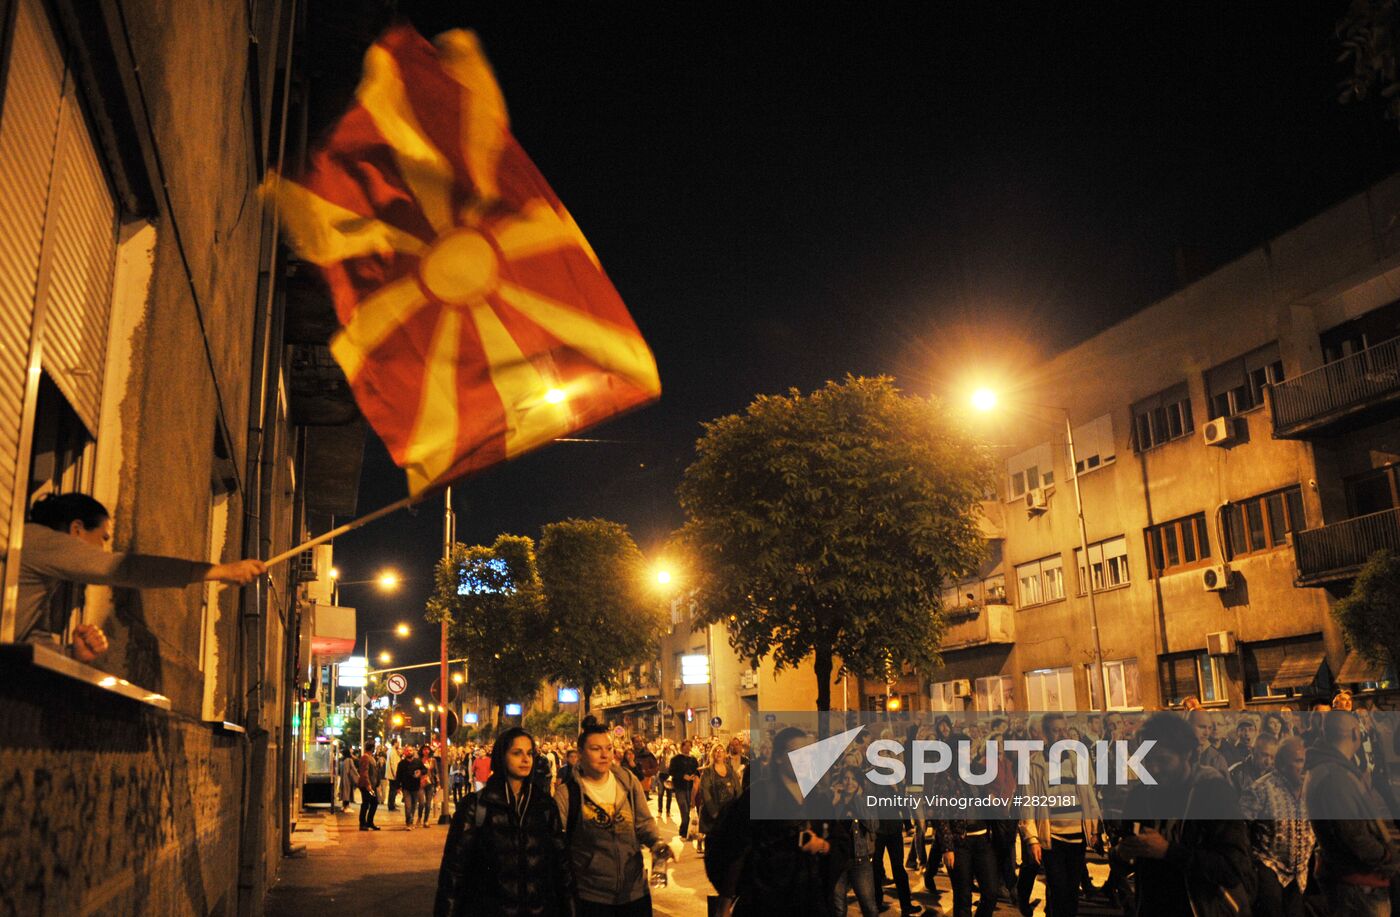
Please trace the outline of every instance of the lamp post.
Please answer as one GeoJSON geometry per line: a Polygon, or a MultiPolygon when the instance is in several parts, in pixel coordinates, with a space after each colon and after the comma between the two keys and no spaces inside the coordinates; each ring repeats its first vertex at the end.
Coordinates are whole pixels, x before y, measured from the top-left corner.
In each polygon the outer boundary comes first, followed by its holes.
{"type": "MultiPolygon", "coordinates": [[[[368,662],[371,657],[369,639],[371,634],[378,633],[393,633],[402,639],[410,636],[411,630],[408,624],[401,622],[392,628],[380,628],[365,631],[365,657],[368,662]]],[[[362,703],[360,709],[360,748],[364,749],[366,708],[362,703]]],[[[367,685],[360,689],[363,694],[366,689],[367,685]]]]}
{"type": "MultiPolygon", "coordinates": [[[[1068,452],[1069,471],[1073,484],[1081,555],[1085,565],[1084,584],[1089,602],[1091,631],[1094,651],[1094,670],[1093,678],[1097,680],[1099,701],[1095,702],[1094,683],[1090,685],[1090,707],[1096,711],[1107,710],[1106,687],[1103,681],[1103,657],[1093,581],[1092,566],[1088,550],[1087,532],[1071,418],[1068,410],[1062,407],[1041,405],[1027,405],[1058,412],[1063,416],[1068,452]]],[[[999,400],[995,392],[986,388],[978,388],[970,397],[974,408],[984,413],[994,410],[999,400]]],[[[1078,575],[1078,563],[1074,568],[1078,575]]]]}

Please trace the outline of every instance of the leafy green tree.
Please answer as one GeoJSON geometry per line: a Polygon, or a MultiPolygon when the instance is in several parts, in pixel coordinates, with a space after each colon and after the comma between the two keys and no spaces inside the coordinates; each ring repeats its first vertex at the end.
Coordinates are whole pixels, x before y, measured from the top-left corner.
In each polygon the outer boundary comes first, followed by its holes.
{"type": "Polygon", "coordinates": [[[1400,668],[1400,554],[1384,549],[1372,555],[1359,574],[1350,594],[1334,606],[1333,613],[1350,648],[1372,663],[1400,668]]]}
{"type": "Polygon", "coordinates": [[[935,400],[906,396],[887,378],[848,378],[807,395],[759,396],[744,412],[707,423],[693,463],[687,469],[678,495],[687,520],[678,538],[692,560],[700,623],[726,623],[734,649],[754,661],[770,655],[779,671],[813,657],[817,686],[817,710],[829,710],[833,659],[839,657],[847,670],[867,678],[888,680],[907,662],[926,673],[937,665],[944,622],[938,602],[942,582],[975,571],[986,547],[978,525],[981,497],[992,487],[991,453],[935,400]]]}
{"type": "Polygon", "coordinates": [[[650,659],[664,626],[661,598],[651,592],[645,580],[645,559],[624,525],[598,518],[586,520],[571,519],[544,526],[539,545],[539,569],[552,630],[546,674],[550,680],[579,689],[585,713],[594,687],[612,688],[622,670],[650,659]]]}
{"type": "Polygon", "coordinates": [[[468,659],[469,685],[492,703],[495,722],[499,722],[506,702],[527,703],[534,696],[542,676],[551,631],[546,616],[533,541],[528,537],[502,534],[489,546],[454,546],[451,558],[438,562],[435,591],[427,605],[427,619],[434,622],[449,621],[449,650],[454,655],[468,659]]]}

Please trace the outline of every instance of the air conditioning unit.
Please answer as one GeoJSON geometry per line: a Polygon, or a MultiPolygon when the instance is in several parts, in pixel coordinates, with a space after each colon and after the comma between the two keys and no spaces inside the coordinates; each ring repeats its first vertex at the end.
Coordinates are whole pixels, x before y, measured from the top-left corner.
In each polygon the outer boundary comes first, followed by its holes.
{"type": "Polygon", "coordinates": [[[1220,564],[1204,568],[1201,572],[1201,580],[1203,588],[1207,591],[1224,591],[1229,589],[1231,585],[1232,574],[1228,565],[1220,564]]]}
{"type": "Polygon", "coordinates": [[[1033,488],[1025,493],[1025,506],[1029,516],[1036,516],[1045,513],[1048,509],[1048,495],[1044,488],[1033,488]]]}
{"type": "Polygon", "coordinates": [[[1235,640],[1233,632],[1226,631],[1208,633],[1206,639],[1207,653],[1212,656],[1226,656],[1233,655],[1235,651],[1235,640]]]}
{"type": "Polygon", "coordinates": [[[1205,444],[1215,446],[1223,446],[1235,441],[1235,426],[1232,418],[1217,418],[1206,423],[1202,429],[1202,437],[1205,444]]]}
{"type": "Polygon", "coordinates": [[[972,688],[970,680],[964,679],[957,679],[952,682],[952,694],[957,697],[970,697],[972,694],[972,688]]]}

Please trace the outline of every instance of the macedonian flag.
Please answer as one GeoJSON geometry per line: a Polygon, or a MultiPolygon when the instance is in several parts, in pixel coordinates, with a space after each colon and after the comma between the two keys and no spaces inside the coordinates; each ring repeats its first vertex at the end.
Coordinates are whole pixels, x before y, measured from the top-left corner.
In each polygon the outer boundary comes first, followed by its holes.
{"type": "Polygon", "coordinates": [[[354,105],[340,120],[302,178],[272,180],[290,242],[301,257],[320,266],[331,291],[341,328],[329,344],[366,417],[406,473],[414,496],[660,396],[660,382],[652,354],[585,237],[508,129],[504,100],[473,33],[450,31],[431,44],[406,25],[387,32],[368,50],[354,105]]]}

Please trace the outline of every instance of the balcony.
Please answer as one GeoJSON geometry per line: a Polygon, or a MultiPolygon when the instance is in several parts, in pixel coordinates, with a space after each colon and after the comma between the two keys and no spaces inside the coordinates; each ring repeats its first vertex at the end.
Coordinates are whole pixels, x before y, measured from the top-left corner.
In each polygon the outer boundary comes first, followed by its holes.
{"type": "Polygon", "coordinates": [[[1311,586],[1352,578],[1373,553],[1382,549],[1400,550],[1400,507],[1346,520],[1314,529],[1297,532],[1294,537],[1294,549],[1299,585],[1311,586]]]}
{"type": "Polygon", "coordinates": [[[1371,422],[1378,409],[1400,399],[1400,338],[1395,338],[1270,387],[1274,438],[1301,438],[1325,432],[1335,432],[1371,422]]]}
{"type": "Polygon", "coordinates": [[[992,602],[982,605],[971,605],[948,610],[946,614],[948,623],[940,649],[945,652],[979,646],[1014,643],[1014,613],[1011,607],[1003,602],[992,602]]]}

